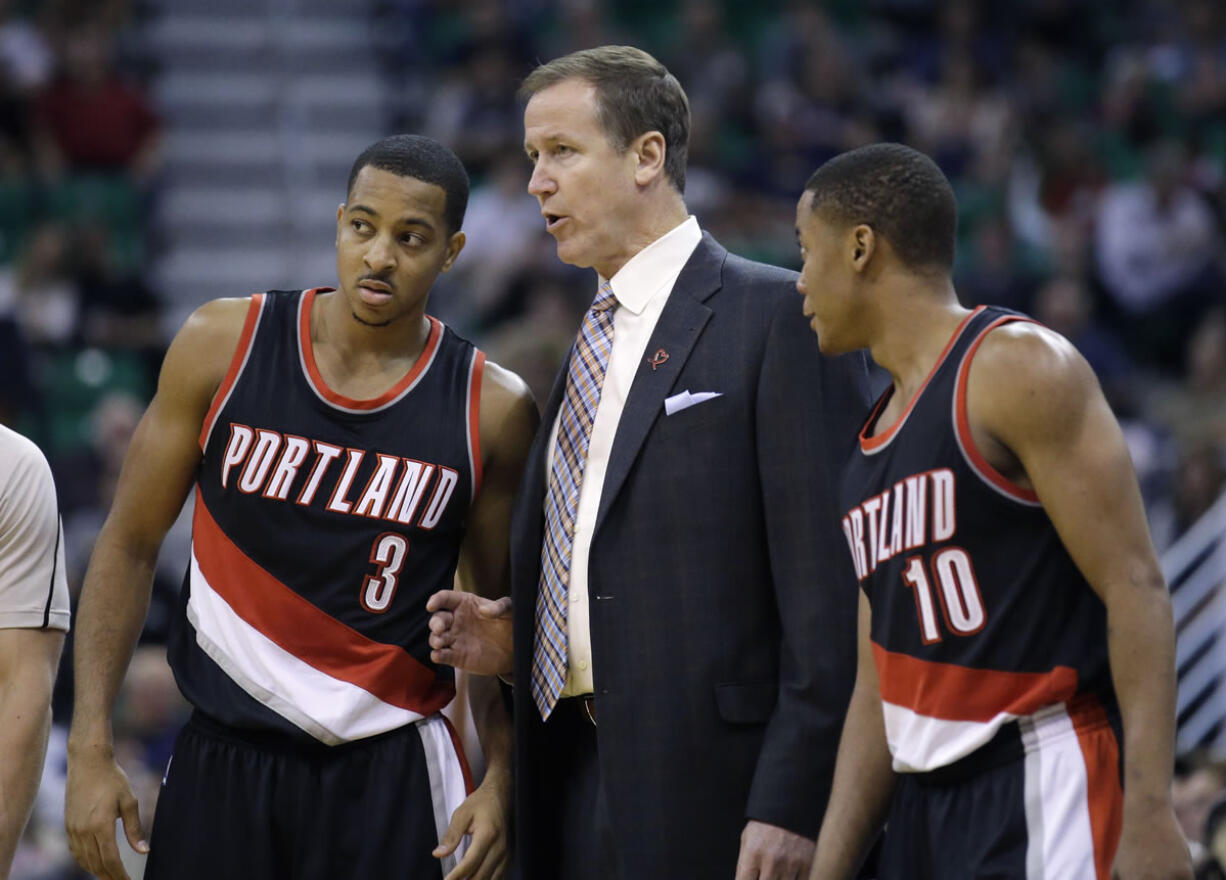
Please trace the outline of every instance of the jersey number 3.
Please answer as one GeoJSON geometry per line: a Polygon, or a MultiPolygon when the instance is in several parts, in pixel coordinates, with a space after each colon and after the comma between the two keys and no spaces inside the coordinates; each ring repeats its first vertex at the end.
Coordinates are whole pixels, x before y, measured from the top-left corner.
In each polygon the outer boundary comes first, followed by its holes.
{"type": "Polygon", "coordinates": [[[903,580],[914,593],[923,643],[929,644],[942,640],[937,620],[936,603],[940,605],[942,615],[949,630],[958,635],[968,636],[980,631],[986,621],[986,614],[969,555],[961,547],[946,547],[933,554],[930,567],[940,587],[935,602],[932,583],[922,557],[914,556],[909,559],[903,574],[903,580]]]}
{"type": "Polygon", "coordinates": [[[365,577],[360,597],[362,606],[366,610],[373,613],[383,613],[389,607],[398,585],[398,578],[407,554],[409,543],[401,534],[387,531],[376,538],[369,560],[378,566],[376,573],[365,577]]]}

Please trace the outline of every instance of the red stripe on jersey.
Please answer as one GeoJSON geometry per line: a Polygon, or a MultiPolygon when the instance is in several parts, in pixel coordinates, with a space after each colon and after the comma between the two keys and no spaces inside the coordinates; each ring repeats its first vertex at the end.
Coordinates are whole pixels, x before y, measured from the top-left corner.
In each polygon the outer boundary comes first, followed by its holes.
{"type": "Polygon", "coordinates": [[[945,663],[928,661],[889,651],[874,642],[872,646],[878,674],[880,695],[885,702],[904,707],[924,716],[941,720],[986,723],[1002,713],[1018,716],[1028,715],[1045,706],[1070,700],[1076,693],[1078,673],[1071,667],[1058,666],[1046,673],[1025,673],[976,669],[945,663]]]}
{"type": "Polygon", "coordinates": [[[485,360],[485,354],[479,350],[474,351],[468,394],[468,422],[469,452],[472,464],[472,473],[473,485],[472,492],[474,499],[480,488],[482,473],[482,467],[479,420],[481,386],[485,360]]]}
{"type": "Polygon", "coordinates": [[[440,715],[452,740],[464,780],[466,794],[472,794],[475,788],[471,771],[460,736],[449,718],[445,715],[440,715]]]}
{"type": "Polygon", "coordinates": [[[197,489],[193,527],[194,552],[201,570],[210,585],[242,619],[290,654],[326,674],[362,688],[384,702],[426,716],[442,709],[454,696],[454,684],[437,678],[434,672],[397,646],[374,641],[325,613],[254,562],[225,535],[208,510],[201,494],[197,489]]]}
{"type": "Polygon", "coordinates": [[[198,439],[198,442],[203,452],[218,413],[224,404],[245,363],[264,300],[264,293],[252,295],[236,350],[231,360],[228,370],[213,397],[210,407],[205,416],[198,439]]]}
{"type": "Polygon", "coordinates": [[[893,386],[886,391],[861,430],[859,437],[861,449],[865,452],[873,452],[888,444],[904,423],[926,388],[969,322],[986,307],[979,306],[966,316],[951,336],[920,387],[911,398],[902,414],[887,428],[875,435],[869,436],[867,432],[873,427],[881,409],[894,392],[893,386]]]}
{"type": "Polygon", "coordinates": [[[300,343],[304,361],[311,382],[321,397],[336,406],[354,410],[373,410],[385,405],[395,399],[411,386],[431,361],[438,347],[442,334],[442,323],[430,316],[426,316],[430,324],[430,332],[422,352],[408,372],[392,387],[376,398],[361,400],[349,398],[334,391],[328,386],[318,369],[313,350],[310,329],[310,316],[316,292],[328,292],[332,288],[318,288],[305,291],[300,312],[300,343]]]}
{"type": "Polygon", "coordinates": [[[978,348],[992,330],[1004,324],[1018,321],[1036,323],[1027,318],[1016,316],[1005,316],[994,321],[986,327],[968,349],[959,367],[955,395],[955,426],[962,445],[974,470],[985,480],[1011,498],[1033,504],[1039,501],[1037,494],[1013,482],[996,470],[981,453],[974,441],[967,411],[967,386],[971,362],[978,348]]]}
{"type": "Polygon", "coordinates": [[[1094,851],[1096,880],[1110,880],[1112,863],[1119,844],[1122,825],[1123,793],[1119,772],[1119,746],[1114,731],[1100,702],[1091,695],[1070,705],[1068,710],[1079,740],[1086,768],[1088,807],[1094,851]]]}

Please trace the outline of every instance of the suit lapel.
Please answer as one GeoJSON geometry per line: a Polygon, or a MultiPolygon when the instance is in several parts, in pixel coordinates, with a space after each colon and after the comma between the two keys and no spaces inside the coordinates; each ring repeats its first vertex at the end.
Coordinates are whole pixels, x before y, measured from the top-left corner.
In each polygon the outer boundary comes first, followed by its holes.
{"type": "Polygon", "coordinates": [[[652,425],[663,410],[664,402],[713,311],[703,302],[721,286],[722,268],[728,252],[705,232],[703,238],[686,264],[675,283],[646,348],[644,360],[640,363],[618,425],[609,459],[594,531],[598,531],[640,451],[652,425]],[[649,361],[660,349],[667,353],[667,359],[653,369],[649,361]]]}

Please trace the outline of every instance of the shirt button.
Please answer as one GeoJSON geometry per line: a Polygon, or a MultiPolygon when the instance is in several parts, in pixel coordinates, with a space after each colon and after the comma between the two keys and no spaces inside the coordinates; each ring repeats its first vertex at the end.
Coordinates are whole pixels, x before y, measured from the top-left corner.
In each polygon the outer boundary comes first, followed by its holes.
{"type": "Polygon", "coordinates": [[[589,663],[585,660],[580,660],[578,664],[578,668],[582,671],[587,671],[589,663]]]}
{"type": "Polygon", "coordinates": [[[582,594],[576,591],[570,592],[570,599],[571,603],[580,603],[582,600],[582,594]]]}

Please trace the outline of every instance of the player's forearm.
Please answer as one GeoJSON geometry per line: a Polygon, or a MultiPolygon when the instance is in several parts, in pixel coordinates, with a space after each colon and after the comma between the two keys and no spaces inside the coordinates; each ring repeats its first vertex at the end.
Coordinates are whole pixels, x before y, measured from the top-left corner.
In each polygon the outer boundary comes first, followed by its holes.
{"type": "Polygon", "coordinates": [[[145,547],[123,540],[104,528],[96,545],[84,582],[77,616],[74,650],[75,696],[73,720],[69,742],[70,751],[101,747],[109,749],[111,738],[110,722],[113,705],[147,613],[158,547],[145,547]]]}
{"type": "Polygon", "coordinates": [[[496,781],[509,787],[511,774],[512,727],[497,678],[472,675],[467,679],[470,705],[474,723],[486,762],[486,779],[496,781]]]}
{"type": "Polygon", "coordinates": [[[1174,632],[1169,598],[1161,578],[1154,572],[1143,586],[1136,586],[1123,592],[1125,597],[1108,603],[1108,647],[1113,681],[1120,707],[1124,738],[1124,797],[1125,821],[1134,813],[1155,808],[1170,809],[1169,787],[1174,745],[1175,709],[1174,632]]]}
{"type": "Polygon", "coordinates": [[[853,694],[840,742],[831,796],[825,812],[810,880],[845,880],[854,876],[884,821],[896,783],[881,717],[880,701],[876,690],[857,686],[853,694]]]}
{"type": "Polygon", "coordinates": [[[34,668],[7,678],[0,686],[0,878],[7,878],[18,841],[30,814],[41,776],[51,723],[51,695],[55,669],[34,668]]]}

